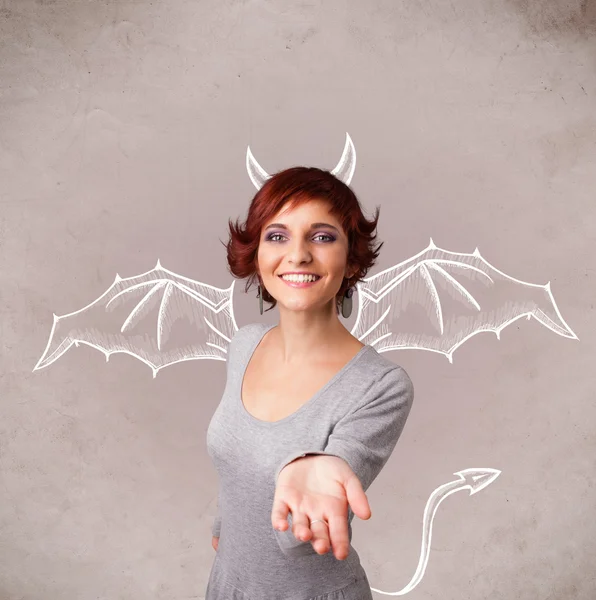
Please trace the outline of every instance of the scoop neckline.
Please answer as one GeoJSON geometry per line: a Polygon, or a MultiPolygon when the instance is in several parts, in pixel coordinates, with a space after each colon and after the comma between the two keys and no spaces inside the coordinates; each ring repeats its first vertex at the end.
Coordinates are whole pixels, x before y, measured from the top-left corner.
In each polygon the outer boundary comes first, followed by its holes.
{"type": "Polygon", "coordinates": [[[365,344],[333,377],[320,388],[303,404],[296,410],[289,415],[276,421],[266,421],[259,419],[251,414],[244,405],[242,397],[242,391],[243,383],[248,366],[255,352],[267,333],[277,325],[277,324],[267,326],[251,346],[243,365],[240,375],[238,387],[235,394],[236,402],[243,417],[251,423],[263,427],[273,427],[282,425],[292,420],[316,403],[319,398],[324,395],[327,390],[339,380],[351,366],[369,350],[374,349],[371,345],[365,344]]]}

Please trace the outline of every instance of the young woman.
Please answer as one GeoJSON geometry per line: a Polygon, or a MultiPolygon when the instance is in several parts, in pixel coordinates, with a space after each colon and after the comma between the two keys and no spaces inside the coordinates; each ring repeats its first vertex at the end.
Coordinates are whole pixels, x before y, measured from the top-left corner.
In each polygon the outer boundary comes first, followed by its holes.
{"type": "Polygon", "coordinates": [[[238,329],[228,348],[226,388],[207,431],[207,449],[219,475],[218,513],[212,529],[215,554],[205,600],[372,600],[370,584],[351,541],[353,515],[365,520],[372,516],[365,492],[391,455],[407,419],[413,399],[413,385],[404,370],[352,336],[338,318],[338,311],[349,317],[353,285],[367,274],[383,244],[373,249],[379,209],[373,221],[366,221],[354,192],[331,173],[316,168],[296,167],[278,173],[267,180],[252,200],[245,225],[231,223],[226,255],[233,276],[248,279],[246,290],[258,279],[260,312],[264,301],[279,307],[279,325],[254,323],[238,329]]]}

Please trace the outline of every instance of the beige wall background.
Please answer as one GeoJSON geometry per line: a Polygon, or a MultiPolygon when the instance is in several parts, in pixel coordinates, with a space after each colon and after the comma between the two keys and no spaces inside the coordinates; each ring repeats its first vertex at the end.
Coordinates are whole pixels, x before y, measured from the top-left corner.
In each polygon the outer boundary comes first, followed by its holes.
{"type": "MultiPolygon", "coordinates": [[[[73,347],[46,369],[32,371],[47,345],[54,317],[83,308],[107,290],[117,274],[127,278],[151,270],[157,262],[178,274],[225,289],[231,284],[223,248],[228,217],[244,216],[255,190],[244,168],[247,144],[269,173],[297,164],[334,168],[349,131],[359,156],[352,185],[369,215],[380,204],[379,240],[386,241],[374,274],[424,250],[431,237],[439,247],[459,252],[478,250],[492,265],[514,278],[542,285],[549,281],[559,309],[579,341],[560,336],[533,320],[518,320],[500,333],[476,335],[455,351],[453,365],[441,354],[419,350],[392,351],[385,355],[407,369],[416,386],[416,402],[393,457],[368,491],[373,517],[366,522],[354,519],[354,542],[373,587],[394,592],[409,582],[419,560],[424,506],[430,494],[464,468],[485,467],[502,470],[497,480],[477,494],[454,493],[437,509],[428,568],[411,599],[593,600],[596,595],[595,311],[596,171],[596,3],[576,0],[445,2],[438,0],[310,1],[0,0],[0,340],[0,599],[5,600],[179,600],[203,597],[214,554],[210,529],[216,506],[217,476],[206,451],[205,432],[225,386],[225,362],[199,360],[170,365],[153,378],[149,367],[126,353],[106,358],[88,346],[73,347]]],[[[244,282],[236,282],[233,301],[237,324],[277,321],[276,310],[260,317],[254,290],[244,295],[244,282]]]]}

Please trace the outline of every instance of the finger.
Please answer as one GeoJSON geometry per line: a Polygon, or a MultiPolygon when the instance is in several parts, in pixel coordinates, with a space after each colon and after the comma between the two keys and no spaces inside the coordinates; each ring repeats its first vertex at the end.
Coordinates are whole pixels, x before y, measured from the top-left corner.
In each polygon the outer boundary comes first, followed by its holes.
{"type": "Polygon", "coordinates": [[[348,502],[354,514],[360,518],[360,519],[367,520],[371,517],[371,509],[367,497],[357,476],[353,476],[346,482],[345,489],[348,502]]]}
{"type": "Polygon", "coordinates": [[[349,538],[347,515],[334,514],[329,516],[328,520],[329,526],[329,537],[332,549],[335,556],[338,560],[343,560],[348,557],[350,543],[349,538]]]}
{"type": "Polygon", "coordinates": [[[297,510],[296,512],[292,512],[292,532],[296,538],[302,541],[307,541],[311,539],[312,535],[310,527],[310,522],[306,514],[297,510]]]}
{"type": "Polygon", "coordinates": [[[287,520],[288,515],[290,511],[290,507],[282,500],[274,499],[272,510],[271,517],[272,526],[276,529],[280,531],[284,531],[289,527],[287,520]]]}
{"type": "Polygon", "coordinates": [[[313,547],[318,554],[326,554],[331,548],[331,543],[329,537],[329,531],[327,523],[322,521],[318,521],[313,524],[312,521],[310,527],[313,534],[313,538],[310,541],[313,547]]]}

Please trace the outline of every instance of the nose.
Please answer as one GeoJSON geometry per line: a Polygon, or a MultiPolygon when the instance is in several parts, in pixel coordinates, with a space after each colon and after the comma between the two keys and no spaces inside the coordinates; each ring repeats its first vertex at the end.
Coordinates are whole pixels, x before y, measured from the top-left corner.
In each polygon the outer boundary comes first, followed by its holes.
{"type": "Polygon", "coordinates": [[[311,256],[307,243],[303,240],[297,239],[292,244],[288,246],[288,255],[287,257],[289,262],[296,265],[304,263],[310,262],[311,256]]]}

